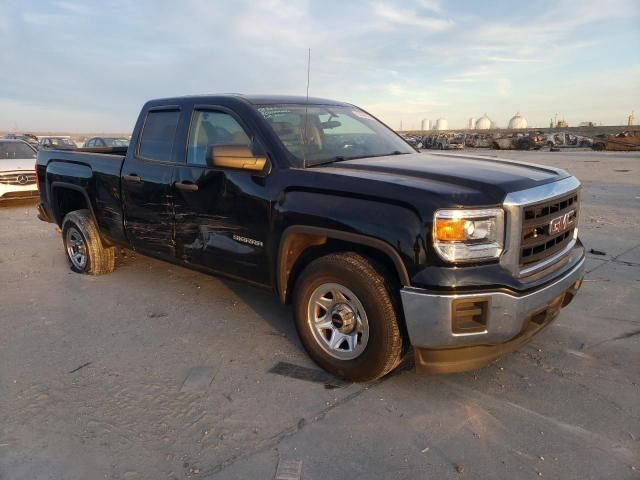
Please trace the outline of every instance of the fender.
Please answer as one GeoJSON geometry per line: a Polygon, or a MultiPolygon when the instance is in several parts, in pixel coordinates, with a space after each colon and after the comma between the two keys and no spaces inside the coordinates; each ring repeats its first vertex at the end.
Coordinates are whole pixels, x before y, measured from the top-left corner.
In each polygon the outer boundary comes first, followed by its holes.
{"type": "Polygon", "coordinates": [[[287,287],[292,268],[295,262],[304,249],[295,249],[294,240],[298,235],[309,235],[316,238],[305,246],[311,246],[326,243],[326,239],[336,239],[373,248],[385,254],[392,261],[402,285],[406,286],[410,285],[409,274],[398,252],[389,244],[381,240],[364,235],[321,227],[296,225],[286,228],[282,235],[277,260],[277,290],[281,302],[285,303],[287,295],[287,287]]]}

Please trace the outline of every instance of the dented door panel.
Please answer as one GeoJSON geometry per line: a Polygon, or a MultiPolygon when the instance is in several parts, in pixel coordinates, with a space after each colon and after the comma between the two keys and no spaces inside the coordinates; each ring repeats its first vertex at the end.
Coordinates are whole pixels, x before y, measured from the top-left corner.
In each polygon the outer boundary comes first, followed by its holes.
{"type": "Polygon", "coordinates": [[[175,252],[173,190],[173,178],[175,166],[172,164],[141,160],[134,158],[127,158],[123,167],[122,189],[123,195],[123,208],[125,216],[125,223],[127,235],[134,249],[157,256],[174,258],[175,252]],[[126,178],[134,175],[140,177],[140,181],[134,181],[126,178]]]}
{"type": "Polygon", "coordinates": [[[259,195],[251,195],[252,190],[262,191],[263,187],[256,185],[249,172],[233,172],[203,167],[185,166],[177,168],[175,182],[195,183],[198,187],[198,191],[175,190],[175,221],[176,255],[179,260],[192,264],[264,284],[269,284],[269,274],[264,247],[268,226],[268,202],[259,195]]]}

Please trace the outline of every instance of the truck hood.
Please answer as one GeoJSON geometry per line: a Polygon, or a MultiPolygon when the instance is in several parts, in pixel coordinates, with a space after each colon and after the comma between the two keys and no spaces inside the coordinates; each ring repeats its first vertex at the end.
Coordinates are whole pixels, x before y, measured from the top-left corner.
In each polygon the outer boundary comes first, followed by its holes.
{"type": "Polygon", "coordinates": [[[467,155],[424,153],[416,153],[349,160],[331,164],[321,169],[337,174],[355,176],[362,179],[375,180],[398,185],[431,193],[440,197],[449,197],[457,203],[477,204],[482,203],[501,203],[506,194],[557,181],[569,176],[566,171],[545,166],[507,160],[467,155]]]}
{"type": "Polygon", "coordinates": [[[20,159],[4,159],[0,158],[0,172],[9,172],[25,170],[34,171],[35,161],[36,163],[36,158],[20,159]]]}

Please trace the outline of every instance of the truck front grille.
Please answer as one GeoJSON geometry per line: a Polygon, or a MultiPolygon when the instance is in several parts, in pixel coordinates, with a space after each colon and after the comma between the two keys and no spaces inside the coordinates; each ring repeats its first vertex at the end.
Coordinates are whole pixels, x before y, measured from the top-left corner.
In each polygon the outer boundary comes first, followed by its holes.
{"type": "Polygon", "coordinates": [[[524,207],[523,212],[522,235],[520,249],[520,267],[524,268],[541,261],[561,251],[572,241],[577,224],[579,204],[577,191],[560,198],[524,207]]]}
{"type": "Polygon", "coordinates": [[[4,184],[21,186],[32,185],[36,183],[36,177],[35,172],[26,171],[28,172],[25,172],[0,173],[0,183],[4,184]]]}

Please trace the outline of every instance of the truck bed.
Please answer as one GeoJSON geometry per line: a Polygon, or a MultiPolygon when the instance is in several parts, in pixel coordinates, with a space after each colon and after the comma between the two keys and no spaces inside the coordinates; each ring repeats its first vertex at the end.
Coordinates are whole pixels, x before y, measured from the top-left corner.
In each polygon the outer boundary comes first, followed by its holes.
{"type": "Polygon", "coordinates": [[[60,225],[62,221],[58,212],[61,199],[56,192],[73,190],[87,199],[97,221],[101,232],[108,239],[120,242],[126,242],[121,201],[121,171],[127,148],[117,147],[115,148],[89,148],[72,151],[56,150],[40,150],[37,157],[37,173],[40,184],[40,194],[42,202],[48,209],[46,215],[52,221],[60,225]]]}

